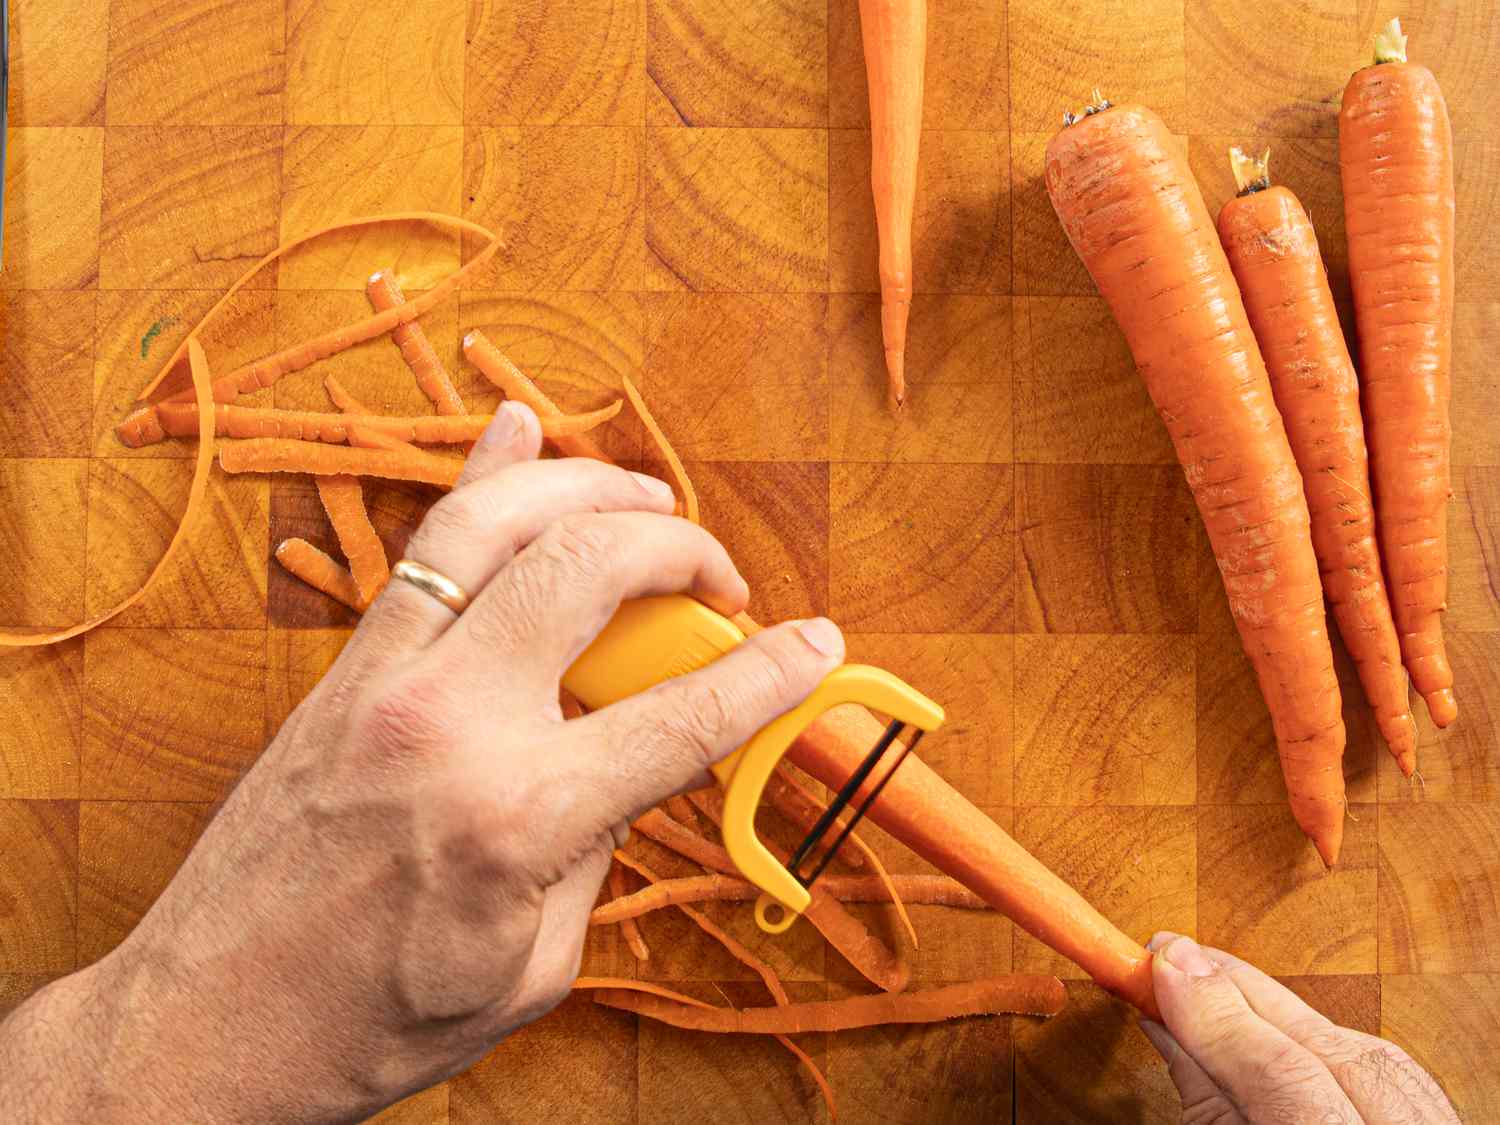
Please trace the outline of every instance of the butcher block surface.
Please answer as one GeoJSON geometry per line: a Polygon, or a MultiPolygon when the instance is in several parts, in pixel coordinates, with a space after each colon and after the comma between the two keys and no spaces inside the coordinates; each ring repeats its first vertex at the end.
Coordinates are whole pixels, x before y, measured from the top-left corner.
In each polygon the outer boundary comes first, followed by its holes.
{"type": "MultiPolygon", "coordinates": [[[[458,213],[503,232],[507,248],[424,324],[474,410],[496,401],[459,355],[464,331],[482,330],[569,409],[603,405],[631,375],[686,461],[706,517],[749,577],[761,621],[827,613],[845,627],[852,657],[885,665],[946,705],[950,724],[922,747],[930,763],[1133,936],[1174,928],[1261,964],[1342,1024],[1396,1039],[1436,1074],[1469,1122],[1500,1121],[1500,379],[1500,157],[1491,100],[1500,78],[1500,10],[1481,0],[1325,0],[1313,5],[1212,0],[933,0],[917,214],[906,414],[885,412],[864,76],[855,0],[182,0],[14,0],[0,389],[0,626],[73,624],[134,589],[165,545],[188,493],[191,441],[125,450],[109,427],[220,291],[282,239],[351,215],[420,208],[458,213]],[[1342,650],[1350,810],[1341,865],[1326,873],[1288,813],[1268,718],[1240,646],[1187,487],[1113,322],[1061,233],[1040,178],[1047,138],[1092,91],[1152,105],[1180,137],[1213,211],[1232,193],[1226,147],[1271,145],[1273,173],[1307,203],[1345,312],[1350,299],[1337,162],[1337,101],[1378,25],[1397,13],[1447,95],[1456,141],[1458,224],[1448,636],[1461,718],[1439,735],[1419,706],[1421,784],[1408,785],[1384,751],[1342,650]]],[[[114,948],[162,889],[221,799],[336,655],[354,620],[271,562],[271,546],[294,534],[336,550],[308,480],[214,473],[204,514],[154,592],[108,626],[54,648],[0,653],[0,1008],[114,948]]],[[[1177,1094],[1133,1016],[1000,916],[916,907],[918,986],[1016,970],[1061,974],[1071,1003],[1052,1021],[1001,1017],[801,1038],[833,1083],[844,1122],[1176,1122],[1177,1094]]],[[[777,1122],[827,1119],[815,1089],[775,1041],[680,1032],[575,997],[463,1075],[390,1111],[388,1121],[777,1122]]],[[[364,277],[383,267],[420,292],[478,249],[444,232],[389,228],[334,240],[262,273],[204,342],[220,370],[365,313],[364,277]]],[[[592,935],[584,971],[641,975],[719,1003],[767,1004],[755,978],[670,910],[642,920],[652,958],[637,965],[613,929],[592,935]]],[[[359,397],[399,414],[429,409],[384,337],[260,393],[257,404],[326,410],[320,379],[331,370],[359,397]]],[[[744,903],[709,910],[782,971],[794,1000],[835,997],[868,987],[803,924],[777,940],[757,934],[744,903]]],[[[372,513],[394,559],[430,491],[369,484],[372,513]]],[[[653,467],[628,410],[604,438],[620,460],[653,467]]],[[[929,870],[873,827],[867,834],[895,871],[929,870]]],[[[687,870],[640,841],[654,866],[687,870]]],[[[894,940],[885,911],[859,908],[894,940]]]]}

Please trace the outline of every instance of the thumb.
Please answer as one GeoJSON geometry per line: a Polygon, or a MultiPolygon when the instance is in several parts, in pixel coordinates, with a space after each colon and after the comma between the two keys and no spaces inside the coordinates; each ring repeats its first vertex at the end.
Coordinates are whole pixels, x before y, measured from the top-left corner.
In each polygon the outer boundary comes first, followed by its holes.
{"type": "Polygon", "coordinates": [[[712,783],[706,768],[730,754],[771,721],[800,704],[844,658],[844,641],[836,625],[824,618],[785,623],[759,632],[704,668],[669,680],[575,722],[587,736],[575,766],[583,790],[590,792],[591,831],[601,831],[623,819],[629,821],[675,793],[712,783]]]}
{"type": "Polygon", "coordinates": [[[1330,1123],[1357,1123],[1362,1120],[1328,1069],[1316,1056],[1255,1013],[1228,973],[1188,937],[1176,937],[1153,957],[1153,981],[1164,1021],[1173,1038],[1248,1120],[1313,1120],[1330,1123]]]}

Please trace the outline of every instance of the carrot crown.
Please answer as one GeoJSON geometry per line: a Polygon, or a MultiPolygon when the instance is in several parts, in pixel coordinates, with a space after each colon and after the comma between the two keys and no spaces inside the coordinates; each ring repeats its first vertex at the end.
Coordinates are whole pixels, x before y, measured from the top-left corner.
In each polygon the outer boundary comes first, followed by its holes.
{"type": "Polygon", "coordinates": [[[1092,92],[1090,102],[1082,109],[1076,113],[1072,111],[1065,111],[1063,115],[1064,129],[1084,118],[1111,108],[1111,103],[1101,95],[1099,89],[1095,88],[1092,92]]]}
{"type": "Polygon", "coordinates": [[[1269,147],[1258,156],[1249,155],[1237,146],[1232,146],[1229,151],[1229,158],[1236,183],[1238,195],[1242,197],[1270,188],[1270,181],[1268,169],[1269,155],[1269,147]]]}
{"type": "Polygon", "coordinates": [[[1376,34],[1373,45],[1375,64],[1398,62],[1403,63],[1407,62],[1407,36],[1402,32],[1399,17],[1393,19],[1376,34]]]}

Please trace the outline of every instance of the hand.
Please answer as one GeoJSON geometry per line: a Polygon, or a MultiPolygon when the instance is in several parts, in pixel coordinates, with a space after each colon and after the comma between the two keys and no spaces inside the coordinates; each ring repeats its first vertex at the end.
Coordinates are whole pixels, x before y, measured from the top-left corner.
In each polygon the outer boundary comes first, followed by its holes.
{"type": "Polygon", "coordinates": [[[686,590],[727,615],[743,609],[749,590],[721,545],[705,531],[672,515],[671,489],[652,479],[589,460],[537,461],[541,427],[528,408],[505,406],[474,451],[456,489],[436,504],[411,541],[407,556],[453,578],[473,599],[460,617],[409,583],[394,579],[377,600],[326,677],[294,713],[215,818],[169,887],[125,944],[90,971],[89,988],[71,1008],[67,990],[37,1000],[52,1025],[87,1007],[101,1025],[88,1106],[75,1120],[340,1120],[363,1116],[472,1064],[511,1030],[556,1006],[577,975],[589,916],[611,857],[633,818],[673,793],[709,784],[708,767],[801,700],[843,659],[842,637],[823,619],[767,629],[706,668],[580,719],[562,720],[558,679],[626,598],[686,590]]]}
{"type": "Polygon", "coordinates": [[[1183,1103],[1183,1122],[1197,1125],[1312,1123],[1319,1125],[1458,1125],[1458,1117],[1440,1087],[1426,1071],[1393,1043],[1333,1024],[1272,978],[1234,956],[1171,933],[1159,933],[1151,940],[1155,993],[1167,1026],[1142,1020],[1142,1029],[1166,1061],[1183,1103]]]}

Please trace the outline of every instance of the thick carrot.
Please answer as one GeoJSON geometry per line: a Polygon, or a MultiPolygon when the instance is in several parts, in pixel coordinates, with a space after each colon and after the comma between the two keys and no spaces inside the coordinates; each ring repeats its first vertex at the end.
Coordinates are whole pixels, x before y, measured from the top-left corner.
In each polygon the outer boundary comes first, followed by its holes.
{"type": "Polygon", "coordinates": [[[1449,398],[1455,282],[1455,196],[1451,129],[1443,95],[1431,71],[1408,61],[1398,20],[1393,20],[1376,41],[1376,64],[1354,73],[1345,88],[1339,120],[1340,160],[1351,280],[1360,346],[1363,395],[1379,537],[1404,662],[1436,725],[1446,726],[1458,716],[1441,626],[1447,595],[1447,503],[1451,496],[1449,398]]]}
{"type": "Polygon", "coordinates": [[[1234,148],[1230,157],[1241,193],[1223,206],[1216,224],[1270,377],[1272,389],[1302,478],[1324,590],[1388,747],[1407,777],[1415,769],[1416,731],[1408,702],[1407,679],[1386,590],[1377,543],[1358,382],[1338,318],[1313,227],[1299,200],[1286,187],[1270,185],[1267,153],[1256,160],[1234,148]]]}
{"type": "Polygon", "coordinates": [[[280,565],[298,579],[360,613],[368,608],[351,573],[336,561],[311,543],[299,538],[282,541],[275,550],[275,557],[280,565]]]}
{"type": "MultiPolygon", "coordinates": [[[[466,358],[494,385],[508,398],[525,403],[542,419],[562,413],[556,404],[484,336],[482,332],[474,330],[464,336],[463,348],[466,358]]],[[[604,461],[610,460],[593,439],[580,435],[566,435],[554,439],[554,443],[564,455],[583,457],[604,461]]]]}
{"type": "Polygon", "coordinates": [[[595,998],[600,1003],[630,1011],[677,1027],[704,1032],[739,1034],[796,1034],[812,1032],[829,1033],[879,1025],[933,1023],[969,1016],[1010,1013],[1049,1016],[1061,1010],[1067,999],[1062,983],[1054,976],[1016,974],[1011,976],[982,979],[923,991],[855,996],[844,999],[761,1008],[729,1009],[685,1003],[677,996],[662,996],[664,990],[639,988],[631,981],[628,990],[603,988],[595,998]]]}
{"type": "Polygon", "coordinates": [[[1304,489],[1236,283],[1185,157],[1160,118],[1144,106],[1094,107],[1049,142],[1045,163],[1046,188],[1064,229],[1124,333],[1145,384],[1167,428],[1202,517],[1228,594],[1228,603],[1272,718],[1293,815],[1329,866],[1339,857],[1345,807],[1341,762],[1345,733],[1304,489]]]}
{"type": "Polygon", "coordinates": [[[259,438],[222,443],[219,455],[220,465],[226,473],[261,472],[292,472],[328,475],[349,474],[415,481],[452,489],[463,470],[463,461],[419,451],[352,448],[286,439],[259,438]]]}
{"type": "MultiPolygon", "coordinates": [[[[347,442],[349,428],[357,426],[409,443],[434,444],[463,444],[477,440],[494,415],[427,416],[395,417],[380,415],[356,415],[246,407],[218,403],[215,408],[215,431],[218,436],[241,438],[269,437],[335,443],[347,442]]],[[[623,407],[623,398],[595,411],[574,415],[552,414],[541,420],[544,436],[584,433],[612,419],[623,407]]],[[[189,404],[165,403],[157,408],[157,419],[167,436],[193,434],[193,407],[189,404]]]]}
{"type": "MultiPolygon", "coordinates": [[[[394,328],[392,335],[419,388],[440,415],[462,415],[466,413],[462,400],[447,371],[419,323],[411,321],[394,328]]],[[[405,304],[405,297],[395,279],[387,271],[377,271],[368,279],[366,291],[373,308],[378,312],[405,304]]]]}
{"type": "Polygon", "coordinates": [[[357,476],[343,474],[315,478],[318,494],[345,556],[359,592],[360,601],[368,606],[389,581],[390,572],[383,545],[370,520],[365,506],[362,483],[357,476]]]}
{"type": "Polygon", "coordinates": [[[900,409],[906,398],[904,363],[908,320],[913,291],[911,244],[921,128],[927,33],[927,0],[860,0],[859,9],[868,85],[872,151],[871,176],[878,232],[882,330],[891,405],[900,409]]]}
{"type": "MultiPolygon", "coordinates": [[[[649,960],[650,953],[638,924],[634,918],[622,918],[619,922],[621,933],[632,955],[639,961],[649,960]]],[[[626,886],[623,869],[618,861],[611,864],[608,877],[608,885],[612,896],[618,898],[625,894],[626,886]]]]}

